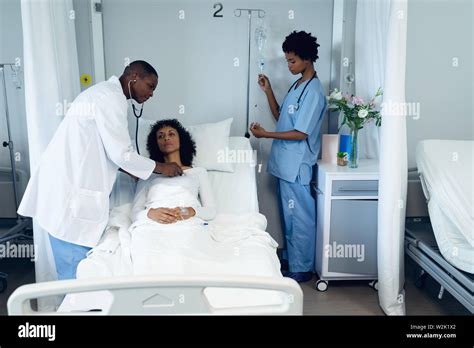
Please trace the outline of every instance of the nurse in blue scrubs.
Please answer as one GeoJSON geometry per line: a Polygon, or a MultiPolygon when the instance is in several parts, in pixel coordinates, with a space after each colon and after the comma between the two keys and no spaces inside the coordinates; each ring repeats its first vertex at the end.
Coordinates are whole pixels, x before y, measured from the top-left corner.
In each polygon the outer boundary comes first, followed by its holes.
{"type": "Polygon", "coordinates": [[[294,75],[301,75],[299,79],[291,86],[280,107],[277,102],[268,77],[263,74],[259,75],[258,82],[267,97],[271,111],[277,123],[275,132],[266,131],[259,123],[252,123],[250,129],[253,135],[259,138],[273,138],[273,142],[267,168],[268,172],[277,178],[277,191],[280,202],[286,245],[283,252],[283,259],[288,261],[289,269],[285,276],[290,277],[299,282],[303,282],[311,280],[314,269],[316,229],[316,213],[315,200],[311,194],[310,183],[313,173],[313,167],[316,163],[319,153],[321,144],[320,129],[327,105],[324,91],[321,83],[314,68],[314,63],[318,58],[318,45],[316,38],[303,31],[298,32],[294,31],[285,40],[282,46],[288,65],[289,71],[294,75]]]}

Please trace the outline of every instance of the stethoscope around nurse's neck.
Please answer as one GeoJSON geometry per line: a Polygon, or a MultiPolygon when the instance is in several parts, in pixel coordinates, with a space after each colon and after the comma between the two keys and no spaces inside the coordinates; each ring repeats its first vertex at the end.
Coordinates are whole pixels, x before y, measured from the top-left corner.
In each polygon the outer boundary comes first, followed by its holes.
{"type": "MultiPolygon", "coordinates": [[[[301,93],[300,94],[295,107],[295,110],[298,110],[299,108],[299,104],[302,96],[305,91],[305,90],[309,84],[317,75],[317,73],[315,72],[311,79],[306,83],[301,93]]],[[[297,79],[299,80],[295,81],[289,89],[288,92],[289,93],[298,82],[301,79],[297,79]]]]}

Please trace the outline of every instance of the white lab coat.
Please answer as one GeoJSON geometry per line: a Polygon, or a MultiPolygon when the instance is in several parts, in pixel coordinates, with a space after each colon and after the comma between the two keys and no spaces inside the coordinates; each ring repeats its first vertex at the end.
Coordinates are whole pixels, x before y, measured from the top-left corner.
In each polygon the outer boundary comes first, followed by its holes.
{"type": "MultiPolygon", "coordinates": [[[[140,156],[134,149],[128,132],[127,115],[127,102],[118,78],[114,76],[108,80],[91,87],[82,93],[75,99],[44,153],[30,180],[18,210],[19,215],[34,217],[40,226],[56,238],[79,245],[94,247],[101,237],[108,220],[109,208],[109,198],[119,167],[145,181],[154,170],[155,164],[153,160],[140,156]]],[[[44,117],[57,117],[52,114],[44,117]]]]}

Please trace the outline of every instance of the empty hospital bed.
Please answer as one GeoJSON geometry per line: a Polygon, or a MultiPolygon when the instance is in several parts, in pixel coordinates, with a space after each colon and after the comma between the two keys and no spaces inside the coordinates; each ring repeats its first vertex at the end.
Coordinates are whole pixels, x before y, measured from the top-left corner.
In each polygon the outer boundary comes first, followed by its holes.
{"type": "Polygon", "coordinates": [[[405,251],[422,269],[422,275],[426,273],[435,279],[441,286],[439,298],[441,298],[445,289],[450,293],[472,313],[474,313],[474,240],[473,168],[474,141],[424,140],[419,143],[417,147],[416,160],[424,195],[427,199],[430,222],[406,223],[405,251]]]}
{"type": "MultiPolygon", "coordinates": [[[[130,275],[103,277],[93,277],[81,279],[31,284],[20,287],[8,299],[8,311],[9,315],[34,314],[48,315],[53,314],[63,315],[156,314],[216,314],[220,315],[237,314],[280,314],[301,315],[303,310],[303,294],[299,285],[293,280],[282,276],[279,270],[279,261],[276,255],[276,242],[267,247],[263,241],[273,239],[260,232],[254,241],[251,236],[247,236],[239,251],[242,262],[250,265],[254,262],[257,270],[260,263],[266,265],[259,268],[262,272],[253,274],[247,270],[226,275],[222,274],[168,274],[130,275]],[[31,305],[31,300],[52,295],[65,295],[57,311],[47,313],[34,311],[31,305]]],[[[218,208],[216,220],[223,219],[229,214],[248,216],[258,213],[258,207],[255,166],[247,162],[234,164],[234,173],[224,172],[209,172],[218,208]]],[[[78,274],[100,272],[100,268],[107,269],[107,253],[112,254],[112,249],[102,246],[103,253],[91,263],[86,258],[78,269],[78,274]]],[[[242,137],[230,137],[229,146],[230,150],[253,152],[249,140],[242,137]]],[[[112,237],[115,231],[109,231],[112,237]]],[[[106,241],[99,245],[108,245],[106,241]]]]}

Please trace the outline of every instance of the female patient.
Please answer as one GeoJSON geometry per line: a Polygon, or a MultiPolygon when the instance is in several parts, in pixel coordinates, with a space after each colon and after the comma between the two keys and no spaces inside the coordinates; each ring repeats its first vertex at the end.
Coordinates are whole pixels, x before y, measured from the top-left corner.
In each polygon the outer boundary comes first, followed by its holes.
{"type": "Polygon", "coordinates": [[[132,218],[134,225],[152,222],[162,224],[174,224],[193,218],[205,220],[211,220],[215,217],[216,211],[212,192],[207,172],[204,168],[192,167],[193,158],[196,153],[195,144],[187,130],[175,119],[168,119],[159,121],[153,125],[147,140],[147,148],[152,160],[168,163],[177,163],[183,170],[183,175],[171,178],[158,174],[154,174],[146,181],[140,181],[137,187],[136,194],[133,205],[132,218]]]}

